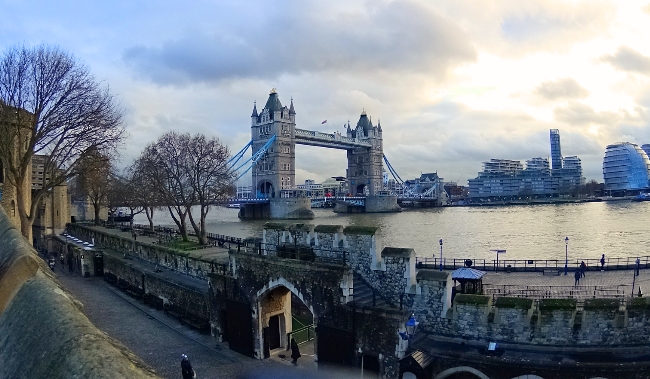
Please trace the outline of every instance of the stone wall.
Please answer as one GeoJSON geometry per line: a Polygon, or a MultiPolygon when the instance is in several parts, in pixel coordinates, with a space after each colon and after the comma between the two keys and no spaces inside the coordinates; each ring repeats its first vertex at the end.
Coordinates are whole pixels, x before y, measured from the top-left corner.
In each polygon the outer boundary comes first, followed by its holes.
{"type": "Polygon", "coordinates": [[[145,294],[162,299],[163,304],[176,306],[186,310],[193,315],[201,317],[205,319],[209,319],[210,315],[208,293],[208,285],[202,288],[191,288],[185,285],[173,281],[168,278],[161,278],[152,273],[148,273],[132,265],[128,261],[108,255],[104,255],[104,272],[114,274],[118,279],[122,279],[130,284],[143,290],[145,294]]]}
{"type": "Polygon", "coordinates": [[[4,211],[0,208],[0,331],[0,363],[0,378],[39,378],[62,379],[73,376],[88,378],[157,378],[155,374],[121,344],[109,338],[94,326],[79,309],[80,304],[58,285],[49,269],[9,220],[4,211]]]}
{"type": "Polygon", "coordinates": [[[131,239],[99,231],[92,228],[77,224],[68,224],[67,230],[71,234],[86,241],[90,241],[94,238],[95,244],[104,246],[122,252],[128,253],[129,255],[150,263],[156,264],[165,268],[199,278],[206,281],[208,280],[207,275],[212,269],[213,262],[191,257],[189,253],[179,251],[165,247],[139,241],[134,241],[131,239]]]}

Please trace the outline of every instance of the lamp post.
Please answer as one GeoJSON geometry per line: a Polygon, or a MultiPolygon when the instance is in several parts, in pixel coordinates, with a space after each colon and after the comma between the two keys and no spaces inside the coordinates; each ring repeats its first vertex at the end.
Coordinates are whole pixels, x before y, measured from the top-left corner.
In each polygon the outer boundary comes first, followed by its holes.
{"type": "Polygon", "coordinates": [[[566,237],[565,238],[565,266],[564,275],[567,275],[568,273],[568,244],[569,240],[568,236],[566,237]]]}
{"type": "Polygon", "coordinates": [[[419,323],[416,319],[414,315],[415,314],[412,314],[408,321],[405,324],[406,331],[404,332],[400,332],[399,335],[400,335],[402,339],[409,341],[412,339],[416,331],[417,327],[419,323]]]}
{"type": "Polygon", "coordinates": [[[441,239],[439,240],[440,248],[440,268],[439,266],[440,271],[443,271],[443,262],[442,258],[443,240],[441,239]]]}

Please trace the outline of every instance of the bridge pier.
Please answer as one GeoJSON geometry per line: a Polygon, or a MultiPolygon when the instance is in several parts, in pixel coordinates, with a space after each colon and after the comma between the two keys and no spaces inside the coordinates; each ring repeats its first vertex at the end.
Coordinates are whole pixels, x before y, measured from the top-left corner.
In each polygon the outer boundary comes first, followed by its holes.
{"type": "Polygon", "coordinates": [[[378,196],[367,196],[365,200],[365,213],[378,213],[397,212],[401,212],[401,208],[399,206],[397,202],[397,196],[389,195],[382,195],[378,196]]]}
{"type": "Polygon", "coordinates": [[[341,201],[336,201],[334,209],[334,213],[377,213],[400,212],[401,208],[397,202],[397,197],[392,195],[381,195],[379,196],[366,196],[363,201],[364,205],[358,205],[347,202],[345,200],[341,201]]]}
{"type": "Polygon", "coordinates": [[[270,199],[268,203],[245,203],[240,205],[239,218],[242,219],[285,219],[289,220],[314,219],[314,214],[311,208],[311,199],[304,197],[297,197],[295,198],[276,198],[270,199]]]}

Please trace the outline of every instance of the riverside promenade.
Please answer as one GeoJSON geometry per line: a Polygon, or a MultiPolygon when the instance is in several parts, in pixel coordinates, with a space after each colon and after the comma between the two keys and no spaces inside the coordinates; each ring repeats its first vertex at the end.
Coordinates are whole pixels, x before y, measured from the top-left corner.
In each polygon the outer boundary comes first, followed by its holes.
{"type": "MultiPolygon", "coordinates": [[[[536,288],[547,288],[556,297],[594,297],[628,297],[632,295],[632,286],[634,281],[634,295],[637,296],[640,287],[643,295],[650,294],[650,269],[641,268],[639,276],[634,277],[635,269],[615,269],[606,264],[604,272],[594,265],[588,267],[584,278],[580,279],[578,286],[575,286],[574,272],[576,268],[570,268],[565,276],[563,269],[559,269],[560,276],[557,271],[551,270],[552,274],[541,272],[524,272],[516,271],[510,272],[500,271],[496,272],[488,270],[483,278],[483,285],[488,295],[497,293],[503,296],[511,295],[520,296],[526,292],[533,293],[536,288]],[[594,289],[598,290],[594,296],[594,289]]],[[[226,243],[223,247],[212,246],[204,248],[187,251],[191,257],[199,259],[212,260],[219,263],[228,263],[228,246],[236,247],[235,244],[226,243]]],[[[91,226],[92,228],[132,240],[132,235],[130,231],[123,231],[118,228],[108,228],[100,226],[91,226]]],[[[137,241],[148,243],[157,244],[159,240],[158,236],[137,235],[137,241]]],[[[438,267],[434,262],[434,267],[438,267]]]]}

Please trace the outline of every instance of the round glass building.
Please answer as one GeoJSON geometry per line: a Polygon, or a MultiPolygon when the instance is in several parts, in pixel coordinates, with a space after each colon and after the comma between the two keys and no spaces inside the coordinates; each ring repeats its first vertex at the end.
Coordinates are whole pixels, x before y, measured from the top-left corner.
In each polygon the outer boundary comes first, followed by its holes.
{"type": "Polygon", "coordinates": [[[649,188],[650,170],[650,160],[647,155],[638,145],[627,142],[623,142],[607,146],[603,162],[603,174],[606,191],[616,191],[639,190],[649,188]]]}

